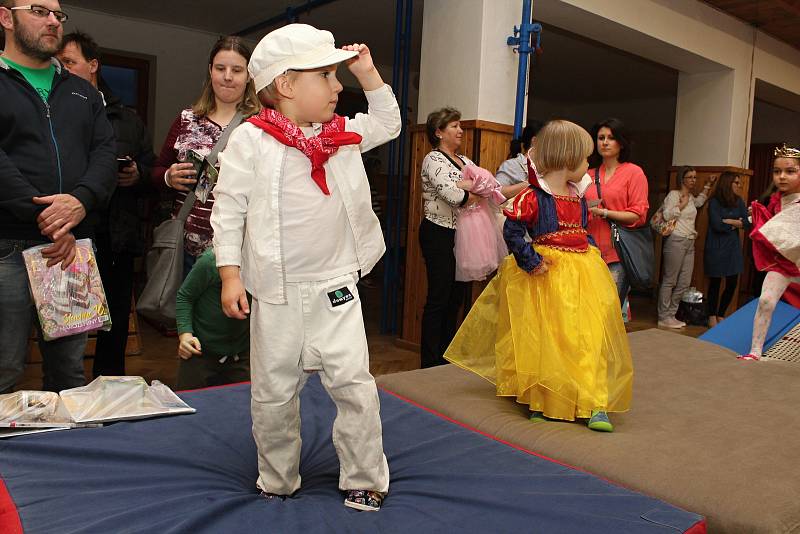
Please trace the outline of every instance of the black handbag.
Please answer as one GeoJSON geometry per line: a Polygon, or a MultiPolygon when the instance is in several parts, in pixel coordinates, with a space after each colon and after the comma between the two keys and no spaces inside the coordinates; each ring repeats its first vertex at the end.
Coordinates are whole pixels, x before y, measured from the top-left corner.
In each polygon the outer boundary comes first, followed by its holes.
{"type": "MultiPolygon", "coordinates": [[[[655,275],[655,258],[652,231],[648,225],[631,229],[623,227],[609,220],[612,242],[625,269],[627,278],[632,288],[637,289],[649,289],[653,287],[655,275]]],[[[600,180],[600,171],[598,166],[595,173],[595,181],[598,197],[602,202],[600,180]]]]}
{"type": "Polygon", "coordinates": [[[708,315],[706,312],[706,305],[702,302],[691,303],[682,300],[679,304],[675,317],[679,320],[685,322],[690,325],[702,326],[706,326],[708,322],[708,315]]]}

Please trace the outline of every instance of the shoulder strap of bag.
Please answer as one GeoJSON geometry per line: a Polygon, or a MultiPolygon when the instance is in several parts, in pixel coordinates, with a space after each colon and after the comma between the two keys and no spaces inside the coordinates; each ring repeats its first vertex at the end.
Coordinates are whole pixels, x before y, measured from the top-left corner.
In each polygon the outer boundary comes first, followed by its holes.
{"type": "Polygon", "coordinates": [[[219,153],[224,149],[232,132],[243,120],[243,114],[238,110],[229,123],[225,128],[211,151],[205,159],[212,165],[216,165],[219,153]]]}
{"type": "MultiPolygon", "coordinates": [[[[600,166],[598,165],[595,170],[595,184],[598,196],[598,198],[602,203],[602,198],[600,178],[600,166]]],[[[615,221],[608,219],[606,219],[611,229],[612,239],[612,243],[619,240],[618,231],[618,227],[615,221]]]]}
{"type": "Polygon", "coordinates": [[[595,184],[599,200],[602,201],[601,189],[600,178],[600,166],[598,166],[595,170],[595,184]]]}
{"type": "MultiPolygon", "coordinates": [[[[241,112],[237,111],[229,123],[222,132],[220,136],[209,154],[205,158],[210,165],[216,165],[219,153],[224,149],[233,130],[242,122],[243,118],[241,112]]],[[[181,208],[176,218],[178,220],[185,221],[187,218],[197,198],[193,189],[187,195],[181,208]]]]}

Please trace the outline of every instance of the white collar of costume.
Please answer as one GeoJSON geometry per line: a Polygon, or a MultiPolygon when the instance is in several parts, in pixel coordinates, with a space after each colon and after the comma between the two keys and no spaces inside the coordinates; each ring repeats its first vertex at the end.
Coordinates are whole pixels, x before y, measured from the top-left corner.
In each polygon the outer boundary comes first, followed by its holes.
{"type": "MultiPolygon", "coordinates": [[[[579,198],[583,197],[586,191],[593,183],[593,180],[587,172],[579,182],[569,182],[568,185],[576,193],[579,198]]],[[[536,174],[539,187],[548,194],[552,196],[554,195],[546,181],[542,179],[542,175],[539,174],[532,162],[531,161],[531,166],[536,174]]]]}

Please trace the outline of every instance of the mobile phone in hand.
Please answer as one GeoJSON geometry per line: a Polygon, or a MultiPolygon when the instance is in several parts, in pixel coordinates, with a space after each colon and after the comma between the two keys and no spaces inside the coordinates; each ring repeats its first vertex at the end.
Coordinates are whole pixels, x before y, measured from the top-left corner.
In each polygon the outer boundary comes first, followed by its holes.
{"type": "Polygon", "coordinates": [[[130,166],[132,162],[132,159],[128,157],[118,157],[117,160],[118,168],[118,172],[123,172],[126,168],[130,166]]]}

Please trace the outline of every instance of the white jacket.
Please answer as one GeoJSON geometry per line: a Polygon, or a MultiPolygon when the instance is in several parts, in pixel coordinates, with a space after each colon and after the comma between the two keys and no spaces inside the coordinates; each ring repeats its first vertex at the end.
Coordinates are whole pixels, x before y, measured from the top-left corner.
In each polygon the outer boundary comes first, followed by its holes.
{"type": "MultiPolygon", "coordinates": [[[[231,265],[240,266],[243,283],[254,298],[273,304],[286,303],[284,249],[293,245],[284,241],[282,231],[283,204],[292,201],[292,192],[284,190],[283,181],[287,147],[256,126],[245,122],[233,132],[224,151],[220,155],[221,169],[214,191],[215,201],[211,216],[211,224],[214,232],[213,243],[218,267],[231,265]]],[[[355,240],[358,263],[362,275],[367,275],[386,250],[379,222],[372,209],[370,189],[361,154],[398,136],[402,125],[398,104],[390,86],[385,86],[365,93],[369,106],[368,112],[347,120],[345,129],[362,135],[361,145],[343,145],[324,165],[326,173],[336,181],[355,240]]],[[[323,221],[308,220],[309,225],[319,225],[319,232],[327,231],[323,221]]],[[[321,125],[314,124],[315,131],[321,131],[321,125]]]]}

